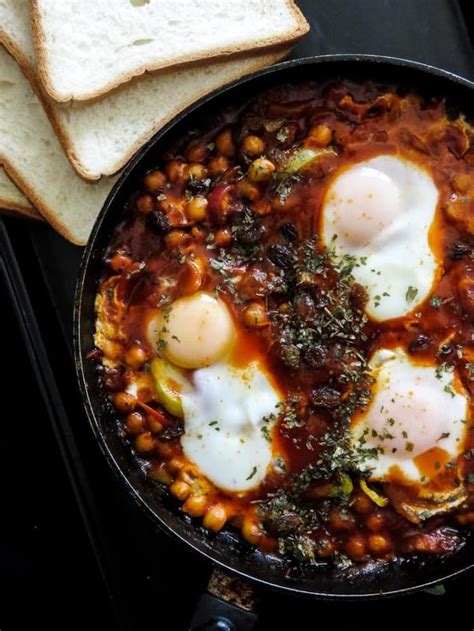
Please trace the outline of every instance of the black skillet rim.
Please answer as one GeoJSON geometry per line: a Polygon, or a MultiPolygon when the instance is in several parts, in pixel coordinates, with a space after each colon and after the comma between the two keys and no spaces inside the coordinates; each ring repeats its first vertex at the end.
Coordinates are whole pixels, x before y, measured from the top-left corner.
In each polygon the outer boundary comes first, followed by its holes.
{"type": "MultiPolygon", "coordinates": [[[[74,307],[74,352],[76,372],[82,398],[90,426],[109,464],[119,479],[124,482],[127,492],[155,524],[165,531],[186,544],[197,553],[230,572],[269,588],[295,594],[318,598],[344,600],[363,600],[400,595],[407,595],[427,588],[460,575],[474,568],[474,562],[468,562],[465,566],[427,581],[405,587],[382,591],[376,590],[365,593],[333,593],[303,589],[290,585],[274,582],[233,566],[231,561],[223,560],[210,546],[198,545],[165,521],[133,485],[109,447],[106,435],[102,429],[89,395],[89,388],[84,369],[84,360],[89,349],[83,349],[81,339],[84,286],[93,255],[106,217],[113,207],[115,199],[127,180],[146,158],[156,144],[193,113],[206,107],[219,97],[242,85],[246,85],[268,75],[277,75],[290,68],[305,66],[310,67],[321,64],[326,65],[341,63],[367,63],[381,66],[386,65],[395,70],[407,69],[419,72],[427,78],[438,78],[464,88],[474,89],[474,83],[460,76],[424,63],[416,62],[400,58],[367,54],[336,54],[314,56],[283,62],[243,77],[209,94],[190,105],[174,118],[153,136],[136,154],[127,165],[106,199],[96,221],[82,257],[76,288],[74,307]]],[[[462,555],[462,550],[454,556],[462,555]]]]}

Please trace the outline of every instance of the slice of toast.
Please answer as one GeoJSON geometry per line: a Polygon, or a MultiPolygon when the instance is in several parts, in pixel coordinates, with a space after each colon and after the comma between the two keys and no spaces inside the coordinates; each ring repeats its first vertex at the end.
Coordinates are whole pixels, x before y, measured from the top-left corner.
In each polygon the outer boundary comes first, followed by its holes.
{"type": "Polygon", "coordinates": [[[96,98],[134,77],[147,72],[192,62],[293,44],[308,31],[309,25],[292,0],[130,0],[30,0],[34,39],[41,78],[50,96],[58,102],[81,101],[96,98]]]}
{"type": "Polygon", "coordinates": [[[96,183],[87,183],[78,177],[65,157],[58,140],[50,124],[40,101],[14,58],[0,44],[0,162],[18,187],[22,190],[41,213],[57,230],[73,243],[85,245],[93,224],[114,181],[114,178],[106,178],[96,183]]]}
{"type": "Polygon", "coordinates": [[[29,201],[10,179],[3,167],[0,167],[0,209],[19,214],[36,219],[42,219],[41,215],[33,208],[29,201]]]}
{"type": "MultiPolygon", "coordinates": [[[[161,127],[188,105],[209,92],[244,75],[277,62],[288,54],[289,49],[257,53],[231,60],[208,62],[195,66],[165,71],[137,78],[101,99],[95,102],[68,107],[55,105],[49,98],[48,113],[67,156],[78,173],[85,179],[92,180],[115,173],[122,168],[134,153],[161,127]]],[[[0,0],[0,40],[15,57],[29,76],[36,74],[36,62],[33,48],[28,0],[0,0]]]]}

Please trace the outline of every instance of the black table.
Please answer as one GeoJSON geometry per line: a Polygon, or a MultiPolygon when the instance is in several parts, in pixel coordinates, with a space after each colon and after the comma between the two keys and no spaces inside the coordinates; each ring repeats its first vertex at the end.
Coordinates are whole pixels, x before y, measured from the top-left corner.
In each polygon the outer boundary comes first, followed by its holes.
{"type": "MultiPolygon", "coordinates": [[[[71,345],[73,291],[82,249],[67,243],[46,226],[12,218],[0,220],[2,275],[3,334],[6,342],[3,392],[7,410],[0,435],[0,468],[2,475],[3,503],[0,520],[0,628],[4,631],[26,629],[29,618],[51,629],[115,628],[135,629],[148,625],[168,631],[184,631],[198,596],[205,587],[210,571],[208,564],[157,530],[133,505],[110,472],[90,432],[75,383],[71,345]]],[[[474,80],[474,54],[470,32],[469,1],[441,0],[299,0],[299,4],[311,24],[311,34],[295,48],[292,57],[341,52],[374,53],[408,58],[438,66],[474,80]]],[[[329,620],[339,630],[378,629],[381,624],[414,626],[418,619],[427,629],[443,629],[445,612],[453,612],[451,621],[459,630],[472,630],[474,615],[468,616],[469,577],[448,583],[445,595],[419,594],[408,598],[369,603],[317,603],[269,593],[260,594],[260,629],[315,628],[329,620]]]]}

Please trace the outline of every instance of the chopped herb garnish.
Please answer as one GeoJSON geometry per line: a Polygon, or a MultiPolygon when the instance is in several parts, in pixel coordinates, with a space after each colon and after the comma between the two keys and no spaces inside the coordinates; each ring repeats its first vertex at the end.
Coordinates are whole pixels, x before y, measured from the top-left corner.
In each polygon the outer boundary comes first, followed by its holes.
{"type": "Polygon", "coordinates": [[[433,308],[438,309],[442,306],[442,299],[437,296],[433,295],[430,300],[430,304],[433,308]]]}
{"type": "Polygon", "coordinates": [[[449,394],[454,398],[455,397],[455,393],[453,390],[451,385],[447,384],[448,385],[445,385],[443,389],[444,391],[445,392],[449,394]]]}
{"type": "Polygon", "coordinates": [[[447,362],[442,363],[436,367],[435,374],[437,379],[442,379],[444,373],[449,373],[453,371],[453,365],[447,362]]]}
{"type": "Polygon", "coordinates": [[[268,426],[267,425],[263,425],[261,428],[261,432],[265,439],[270,442],[271,440],[270,430],[268,426]]]}
{"type": "Polygon", "coordinates": [[[418,293],[418,289],[412,286],[409,286],[406,292],[405,297],[407,302],[410,303],[414,300],[418,293]]]}
{"type": "Polygon", "coordinates": [[[257,472],[257,466],[254,466],[250,474],[246,479],[247,480],[249,480],[253,478],[257,472]]]}

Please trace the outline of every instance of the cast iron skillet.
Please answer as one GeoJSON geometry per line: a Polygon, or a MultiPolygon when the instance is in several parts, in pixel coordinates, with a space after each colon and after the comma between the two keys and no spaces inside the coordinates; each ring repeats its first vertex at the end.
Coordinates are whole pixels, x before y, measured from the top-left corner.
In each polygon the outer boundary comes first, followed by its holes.
{"type": "Polygon", "coordinates": [[[342,570],[322,565],[303,570],[295,567],[288,574],[288,566],[282,561],[263,555],[239,540],[238,536],[230,533],[210,534],[179,512],[171,498],[154,483],[146,479],[118,434],[116,416],[106,401],[105,394],[98,385],[94,363],[86,357],[93,346],[94,314],[94,300],[101,271],[101,258],[128,198],[136,190],[145,172],[159,163],[161,154],[186,132],[198,126],[199,122],[226,105],[247,101],[262,90],[275,85],[330,78],[371,79],[415,89],[433,96],[445,96],[452,107],[464,111],[468,117],[474,118],[474,83],[454,75],[423,64],[397,59],[367,55],[335,55],[308,58],[282,63],[238,81],[204,98],[184,111],[151,139],[131,161],[110,193],[98,218],[84,254],[77,287],[75,310],[75,355],[78,378],[90,424],[109,463],[128,490],[129,494],[157,524],[215,563],[245,578],[252,579],[270,587],[318,597],[343,598],[367,598],[410,593],[459,574],[473,567],[474,537],[470,537],[462,550],[450,558],[420,558],[376,569],[342,570]]]}

